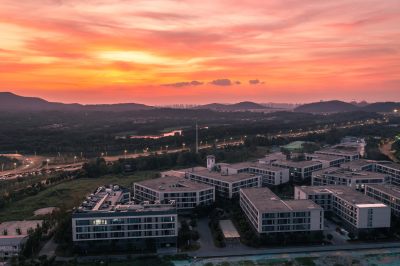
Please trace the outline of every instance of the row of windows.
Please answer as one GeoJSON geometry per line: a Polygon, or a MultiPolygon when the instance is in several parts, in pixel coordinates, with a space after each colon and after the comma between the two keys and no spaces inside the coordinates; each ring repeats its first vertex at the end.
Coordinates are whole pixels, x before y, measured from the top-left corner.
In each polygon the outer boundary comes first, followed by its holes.
{"type": "Polygon", "coordinates": [[[99,225],[120,224],[127,224],[144,223],[148,223],[175,222],[176,219],[175,216],[166,216],[162,217],[151,217],[123,218],[103,219],[105,218],[95,219],[78,219],[74,221],[77,226],[82,225],[99,225]]]}
{"type": "Polygon", "coordinates": [[[76,228],[76,232],[95,232],[116,231],[134,230],[153,229],[164,229],[175,228],[175,223],[165,223],[161,224],[144,224],[124,225],[100,226],[77,226],[76,228]]]}
{"type": "Polygon", "coordinates": [[[123,232],[101,233],[86,233],[76,234],[76,239],[82,240],[95,239],[119,238],[130,237],[140,237],[161,236],[171,236],[176,235],[176,231],[174,230],[164,230],[160,231],[149,231],[127,232],[123,232]]]}

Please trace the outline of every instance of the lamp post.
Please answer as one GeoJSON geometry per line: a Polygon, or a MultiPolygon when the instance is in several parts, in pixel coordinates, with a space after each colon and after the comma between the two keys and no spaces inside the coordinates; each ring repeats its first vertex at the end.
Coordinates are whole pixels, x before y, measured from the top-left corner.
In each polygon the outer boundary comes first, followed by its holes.
{"type": "Polygon", "coordinates": [[[124,150],[124,159],[126,159],[127,155],[127,150],[124,150]]]}

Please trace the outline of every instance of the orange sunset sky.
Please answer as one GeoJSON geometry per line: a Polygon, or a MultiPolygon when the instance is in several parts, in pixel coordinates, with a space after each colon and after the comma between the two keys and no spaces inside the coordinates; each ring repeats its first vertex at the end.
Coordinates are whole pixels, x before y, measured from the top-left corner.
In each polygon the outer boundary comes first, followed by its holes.
{"type": "Polygon", "coordinates": [[[234,102],[249,100],[260,102],[290,102],[297,103],[331,99],[379,101],[400,101],[400,0],[336,0],[332,1],[290,0],[265,1],[261,0],[84,0],[0,0],[0,91],[8,91],[27,96],[37,96],[53,101],[89,103],[137,102],[151,104],[234,102]]]}

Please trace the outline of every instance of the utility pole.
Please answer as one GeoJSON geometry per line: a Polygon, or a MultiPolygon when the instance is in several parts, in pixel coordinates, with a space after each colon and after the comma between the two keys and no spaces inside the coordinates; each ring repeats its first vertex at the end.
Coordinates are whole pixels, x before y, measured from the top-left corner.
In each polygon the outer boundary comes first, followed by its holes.
{"type": "Polygon", "coordinates": [[[196,121],[196,153],[198,153],[198,125],[196,121]]]}

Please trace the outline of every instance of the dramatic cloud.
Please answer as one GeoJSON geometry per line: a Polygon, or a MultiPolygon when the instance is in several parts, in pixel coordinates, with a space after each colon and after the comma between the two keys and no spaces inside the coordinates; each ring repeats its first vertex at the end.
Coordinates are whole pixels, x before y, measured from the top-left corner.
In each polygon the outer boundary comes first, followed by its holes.
{"type": "Polygon", "coordinates": [[[254,85],[258,84],[261,82],[257,79],[252,79],[254,80],[249,80],[249,84],[254,85]]]}
{"type": "Polygon", "coordinates": [[[209,83],[215,85],[220,86],[230,86],[232,85],[232,81],[228,79],[217,79],[212,81],[209,83]]]}
{"type": "Polygon", "coordinates": [[[195,81],[187,82],[181,82],[166,84],[163,85],[165,86],[178,87],[195,86],[203,85],[205,83],[201,82],[194,80],[195,81]]]}
{"type": "Polygon", "coordinates": [[[0,91],[11,87],[14,92],[30,96],[38,96],[57,101],[94,103],[99,102],[118,102],[134,99],[148,104],[209,102],[209,95],[213,95],[213,100],[223,102],[236,102],[246,99],[261,101],[307,101],[337,98],[345,100],[361,97],[369,101],[390,100],[400,101],[397,84],[390,81],[400,80],[400,0],[347,0],[325,1],[277,0],[266,1],[212,0],[107,0],[82,1],[78,0],[32,0],[26,1],[0,0],[0,30],[2,38],[0,44],[0,91]],[[268,90],[262,85],[264,80],[268,82],[268,90]],[[224,86],[229,86],[229,94],[224,90],[224,86]]]}

